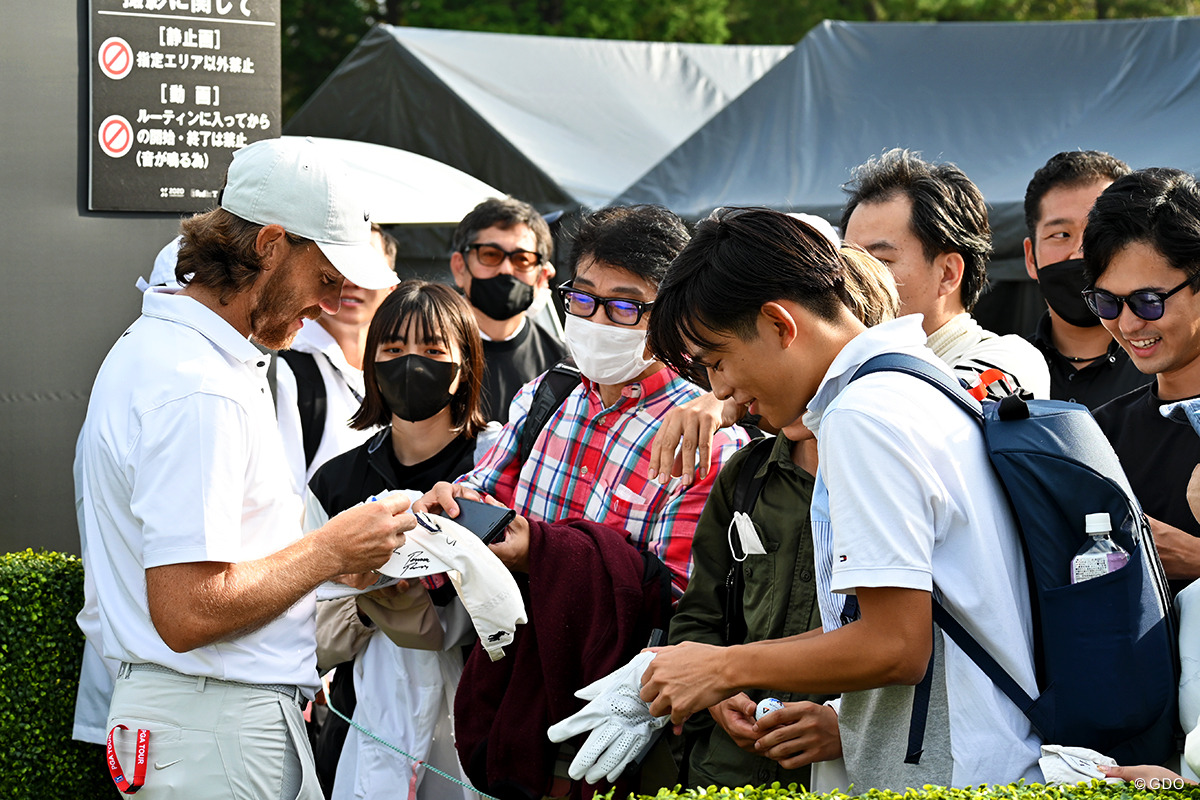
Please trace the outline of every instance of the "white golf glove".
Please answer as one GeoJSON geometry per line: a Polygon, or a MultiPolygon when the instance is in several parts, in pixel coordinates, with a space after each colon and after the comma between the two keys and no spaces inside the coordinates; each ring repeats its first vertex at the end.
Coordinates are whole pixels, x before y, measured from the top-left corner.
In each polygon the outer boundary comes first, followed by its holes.
{"type": "Polygon", "coordinates": [[[650,714],[648,705],[639,697],[642,676],[655,653],[643,651],[622,667],[576,692],[575,697],[590,701],[580,711],[550,727],[548,731],[549,740],[560,743],[585,732],[592,731],[568,768],[571,779],[597,783],[603,778],[612,784],[630,764],[642,756],[649,748],[654,738],[653,733],[665,725],[670,715],[655,717],[650,714]]]}

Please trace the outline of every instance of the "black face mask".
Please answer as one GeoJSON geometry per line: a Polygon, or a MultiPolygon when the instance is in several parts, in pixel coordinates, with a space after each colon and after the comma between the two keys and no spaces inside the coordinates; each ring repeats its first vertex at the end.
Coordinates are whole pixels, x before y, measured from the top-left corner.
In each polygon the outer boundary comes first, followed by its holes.
{"type": "Polygon", "coordinates": [[[1068,324],[1079,327],[1093,327],[1100,324],[1100,319],[1088,308],[1080,293],[1089,286],[1083,272],[1084,261],[1080,259],[1071,259],[1042,267],[1037,270],[1037,277],[1040,290],[1051,309],[1068,324]]]}
{"type": "Polygon", "coordinates": [[[375,378],[382,396],[390,412],[404,421],[418,422],[431,418],[448,405],[453,396],[448,389],[460,369],[457,363],[437,361],[423,356],[411,354],[389,361],[375,362],[375,378]]]}
{"type": "Polygon", "coordinates": [[[497,320],[507,320],[527,310],[534,300],[534,287],[509,274],[499,274],[491,278],[484,279],[472,277],[469,298],[472,305],[488,317],[497,320]]]}

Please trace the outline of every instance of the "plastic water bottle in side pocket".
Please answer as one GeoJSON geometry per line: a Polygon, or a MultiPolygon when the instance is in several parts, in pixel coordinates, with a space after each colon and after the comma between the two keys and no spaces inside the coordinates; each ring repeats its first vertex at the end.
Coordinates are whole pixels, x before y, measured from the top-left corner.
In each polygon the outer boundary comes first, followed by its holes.
{"type": "Polygon", "coordinates": [[[1085,529],[1090,539],[1071,561],[1071,583],[1075,584],[1113,572],[1125,566],[1129,560],[1129,553],[1111,540],[1111,521],[1108,513],[1093,513],[1085,516],[1085,529]]]}

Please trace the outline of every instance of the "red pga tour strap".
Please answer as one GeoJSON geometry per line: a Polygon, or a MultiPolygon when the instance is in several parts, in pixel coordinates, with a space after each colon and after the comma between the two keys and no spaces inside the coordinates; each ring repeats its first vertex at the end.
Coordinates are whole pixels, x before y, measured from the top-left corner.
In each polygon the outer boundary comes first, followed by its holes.
{"type": "Polygon", "coordinates": [[[1006,376],[999,370],[995,368],[990,368],[979,374],[980,382],[974,386],[970,387],[968,391],[975,399],[981,401],[987,397],[987,390],[990,385],[998,381],[1005,380],[1006,376]]]}
{"type": "Polygon", "coordinates": [[[129,730],[125,725],[119,724],[110,730],[107,740],[107,762],[111,777],[119,790],[126,794],[135,794],[144,783],[147,764],[148,743],[150,731],[145,729],[138,729],[137,736],[134,776],[132,782],[127,780],[115,752],[113,740],[116,729],[129,730]]]}

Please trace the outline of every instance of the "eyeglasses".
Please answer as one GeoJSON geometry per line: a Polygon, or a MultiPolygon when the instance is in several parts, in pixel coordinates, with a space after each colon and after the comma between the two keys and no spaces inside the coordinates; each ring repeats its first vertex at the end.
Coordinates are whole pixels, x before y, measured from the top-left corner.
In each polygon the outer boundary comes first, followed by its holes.
{"type": "Polygon", "coordinates": [[[493,244],[471,244],[462,249],[463,254],[474,249],[479,263],[483,266],[493,268],[500,267],[505,259],[507,258],[515,271],[524,272],[531,271],[541,263],[542,259],[540,253],[519,249],[507,251],[493,244]]]}
{"type": "Polygon", "coordinates": [[[608,319],[617,325],[636,326],[654,303],[618,298],[602,298],[587,292],[573,288],[567,283],[556,288],[562,301],[567,314],[582,318],[592,318],[602,304],[608,319]]]}
{"type": "Polygon", "coordinates": [[[1143,320],[1152,321],[1160,319],[1164,313],[1166,299],[1180,291],[1192,283],[1194,279],[1190,277],[1176,287],[1166,292],[1160,292],[1149,290],[1139,290],[1125,296],[1119,296],[1095,287],[1083,290],[1081,294],[1089,308],[1099,317],[1104,320],[1115,320],[1120,316],[1122,304],[1127,305],[1132,313],[1143,320]]]}

